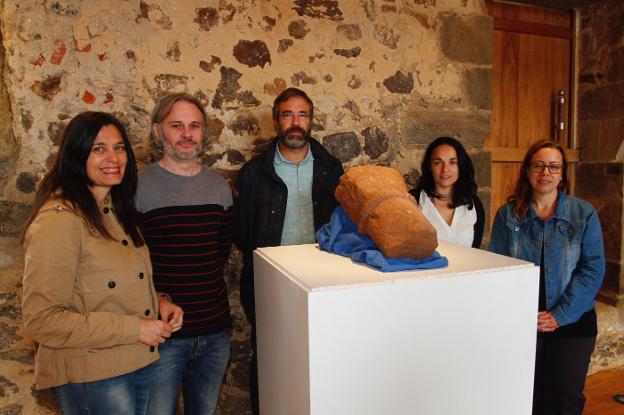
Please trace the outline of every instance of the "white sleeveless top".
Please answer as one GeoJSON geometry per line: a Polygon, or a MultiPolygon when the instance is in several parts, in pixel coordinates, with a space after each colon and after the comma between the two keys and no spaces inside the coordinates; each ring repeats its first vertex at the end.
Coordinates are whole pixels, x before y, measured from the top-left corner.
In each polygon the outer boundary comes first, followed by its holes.
{"type": "Polygon", "coordinates": [[[451,225],[448,225],[425,192],[421,191],[419,198],[419,205],[422,212],[436,230],[438,239],[466,246],[472,246],[474,235],[474,227],[477,219],[476,208],[469,210],[466,204],[455,208],[454,214],[451,225]]]}

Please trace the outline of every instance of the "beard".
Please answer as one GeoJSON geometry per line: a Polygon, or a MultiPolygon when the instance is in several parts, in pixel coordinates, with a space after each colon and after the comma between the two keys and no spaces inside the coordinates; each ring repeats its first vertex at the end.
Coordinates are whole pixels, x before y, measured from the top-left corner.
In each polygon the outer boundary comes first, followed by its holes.
{"type": "Polygon", "coordinates": [[[300,127],[294,126],[284,131],[280,131],[278,135],[280,141],[285,147],[290,149],[297,150],[302,148],[306,146],[308,142],[310,137],[309,132],[300,127]],[[296,132],[300,134],[292,134],[296,132]]]}
{"type": "Polygon", "coordinates": [[[179,140],[173,145],[168,139],[164,139],[165,133],[161,128],[161,137],[163,137],[162,143],[163,147],[163,152],[170,158],[176,161],[180,161],[185,162],[195,161],[198,157],[200,153],[201,149],[201,144],[192,139],[183,139],[179,140]],[[195,145],[195,148],[191,150],[183,150],[177,147],[177,144],[182,144],[182,143],[186,144],[190,143],[195,145]]]}

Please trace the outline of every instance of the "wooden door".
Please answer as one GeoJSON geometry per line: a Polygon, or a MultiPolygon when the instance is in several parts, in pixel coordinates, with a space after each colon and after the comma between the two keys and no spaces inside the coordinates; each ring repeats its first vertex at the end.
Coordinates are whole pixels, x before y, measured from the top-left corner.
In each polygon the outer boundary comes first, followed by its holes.
{"type": "MultiPolygon", "coordinates": [[[[572,97],[571,68],[573,44],[573,16],[569,13],[513,4],[488,1],[488,10],[494,21],[493,88],[492,132],[485,142],[485,150],[492,153],[490,218],[492,222],[497,210],[512,192],[518,177],[521,162],[529,146],[537,140],[544,139],[558,140],[567,149],[573,148],[570,131],[570,101],[572,97]],[[559,91],[563,91],[565,104],[559,104],[559,91]],[[562,124],[564,129],[559,129],[562,124]]],[[[578,151],[570,150],[565,152],[571,162],[578,162],[578,151]]],[[[569,173],[570,179],[574,176],[572,169],[569,173]]]]}

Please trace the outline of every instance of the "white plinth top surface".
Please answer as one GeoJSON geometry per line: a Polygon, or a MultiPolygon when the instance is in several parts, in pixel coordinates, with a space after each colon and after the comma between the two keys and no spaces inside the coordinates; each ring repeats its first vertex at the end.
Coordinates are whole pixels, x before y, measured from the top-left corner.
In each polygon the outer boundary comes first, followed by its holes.
{"type": "Polygon", "coordinates": [[[403,280],[415,278],[443,278],[454,276],[505,270],[526,268],[536,266],[531,263],[477,249],[468,248],[444,241],[439,241],[438,252],[449,259],[449,267],[436,269],[393,272],[382,272],[366,265],[353,262],[350,258],[344,257],[323,251],[315,244],[260,248],[256,252],[273,264],[304,289],[310,291],[345,288],[360,285],[383,284],[399,282],[403,280]]]}

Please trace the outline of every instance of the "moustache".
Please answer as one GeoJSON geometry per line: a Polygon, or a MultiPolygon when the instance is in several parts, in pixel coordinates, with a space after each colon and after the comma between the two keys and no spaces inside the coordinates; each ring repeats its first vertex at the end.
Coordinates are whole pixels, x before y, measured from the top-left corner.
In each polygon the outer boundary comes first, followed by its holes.
{"type": "Polygon", "coordinates": [[[177,142],[180,144],[197,144],[197,142],[195,140],[191,139],[182,139],[177,142]]]}
{"type": "Polygon", "coordinates": [[[296,126],[293,126],[285,131],[285,134],[288,135],[294,132],[298,132],[302,135],[306,135],[306,131],[300,127],[296,126]]]}

